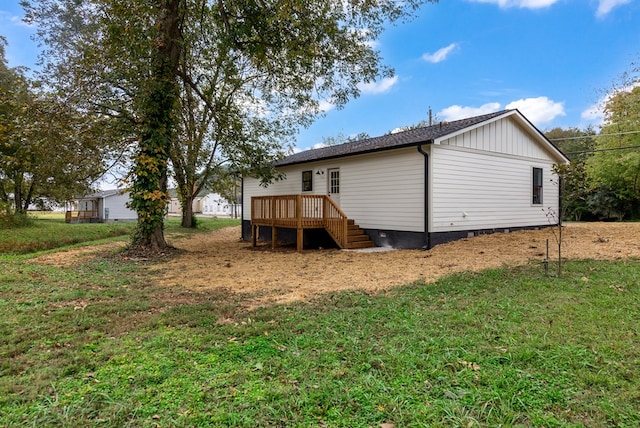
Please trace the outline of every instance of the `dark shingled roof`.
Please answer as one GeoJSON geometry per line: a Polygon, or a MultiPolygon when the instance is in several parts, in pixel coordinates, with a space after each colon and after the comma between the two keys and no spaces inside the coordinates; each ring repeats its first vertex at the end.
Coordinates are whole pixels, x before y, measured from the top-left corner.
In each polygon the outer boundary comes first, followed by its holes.
{"type": "Polygon", "coordinates": [[[430,143],[436,139],[500,116],[512,110],[503,110],[497,112],[450,122],[439,122],[434,125],[357,141],[317,149],[313,149],[293,154],[277,162],[275,166],[283,166],[353,155],[430,143]]]}

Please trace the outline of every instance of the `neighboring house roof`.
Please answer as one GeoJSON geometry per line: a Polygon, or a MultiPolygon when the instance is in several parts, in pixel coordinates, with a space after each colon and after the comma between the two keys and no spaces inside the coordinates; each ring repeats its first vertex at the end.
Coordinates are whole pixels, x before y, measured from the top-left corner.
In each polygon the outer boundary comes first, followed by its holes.
{"type": "MultiPolygon", "coordinates": [[[[201,198],[209,194],[210,193],[215,193],[205,189],[201,189],[199,193],[196,195],[196,199],[201,198]]],[[[178,191],[176,188],[172,188],[167,191],[171,199],[172,198],[178,198],[178,191]]]]}
{"type": "Polygon", "coordinates": [[[78,199],[102,199],[117,195],[121,195],[122,194],[127,193],[127,191],[122,189],[111,189],[113,190],[109,190],[101,191],[96,193],[90,194],[85,195],[81,197],[78,197],[78,199]]]}
{"type": "Polygon", "coordinates": [[[439,122],[433,125],[367,139],[316,149],[309,150],[293,154],[277,162],[275,166],[284,166],[367,153],[413,146],[424,144],[432,144],[438,140],[454,135],[493,120],[497,120],[503,117],[512,116],[518,117],[520,123],[529,128],[540,137],[541,142],[560,159],[568,161],[565,155],[552,145],[550,141],[517,110],[503,110],[497,112],[449,122],[439,122]]]}

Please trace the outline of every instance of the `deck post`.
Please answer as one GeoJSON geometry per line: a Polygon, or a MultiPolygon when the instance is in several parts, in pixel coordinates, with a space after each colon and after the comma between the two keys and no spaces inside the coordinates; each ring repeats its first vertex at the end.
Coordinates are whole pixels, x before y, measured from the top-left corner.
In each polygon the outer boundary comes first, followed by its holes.
{"type": "Polygon", "coordinates": [[[327,195],[323,195],[322,211],[323,225],[326,229],[327,225],[327,221],[328,201],[328,197],[327,195]]]}
{"type": "Polygon", "coordinates": [[[343,221],[343,247],[346,248],[348,247],[348,240],[349,242],[348,233],[348,220],[345,216],[342,221],[343,221]]]}
{"type": "Polygon", "coordinates": [[[277,201],[275,196],[273,196],[271,197],[270,206],[270,216],[272,227],[275,223],[276,217],[276,205],[277,201]]]}
{"type": "Polygon", "coordinates": [[[303,251],[303,236],[304,236],[302,228],[298,228],[297,231],[297,251],[299,252],[303,251]]]}
{"type": "Polygon", "coordinates": [[[298,194],[296,197],[296,205],[295,210],[296,208],[297,230],[297,251],[303,251],[303,238],[302,215],[302,195],[298,194]]]}
{"type": "Polygon", "coordinates": [[[272,234],[271,232],[272,238],[272,242],[271,245],[273,250],[276,246],[277,238],[277,228],[274,224],[274,226],[272,226],[272,234]]]}
{"type": "Polygon", "coordinates": [[[256,247],[257,245],[257,237],[259,233],[259,226],[257,225],[252,224],[251,227],[251,233],[252,247],[256,247]]]}

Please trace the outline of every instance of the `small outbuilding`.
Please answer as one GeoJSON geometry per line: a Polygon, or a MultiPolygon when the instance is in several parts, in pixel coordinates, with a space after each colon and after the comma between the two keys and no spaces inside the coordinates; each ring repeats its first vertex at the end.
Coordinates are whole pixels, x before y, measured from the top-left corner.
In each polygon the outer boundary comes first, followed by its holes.
{"type": "Polygon", "coordinates": [[[137,213],[128,208],[129,196],[128,191],[120,189],[113,189],[86,195],[77,198],[67,204],[65,219],[66,223],[97,223],[125,221],[137,221],[137,213]]]}
{"type": "Polygon", "coordinates": [[[263,188],[257,178],[243,178],[243,238],[255,242],[259,239],[278,241],[297,241],[298,249],[331,239],[341,248],[359,248],[376,245],[397,248],[430,248],[440,243],[481,234],[544,227],[555,224],[559,205],[559,186],[552,165],[568,163],[568,159],[526,118],[517,110],[506,110],[488,114],[338,145],[296,153],[278,162],[275,167],[286,177],[263,188]]]}

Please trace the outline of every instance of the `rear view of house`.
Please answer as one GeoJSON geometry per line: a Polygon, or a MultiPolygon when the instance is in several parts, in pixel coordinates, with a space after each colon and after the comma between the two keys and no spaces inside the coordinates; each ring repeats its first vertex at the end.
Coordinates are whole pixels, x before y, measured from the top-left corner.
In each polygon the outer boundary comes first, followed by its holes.
{"type": "Polygon", "coordinates": [[[348,237],[356,227],[362,230],[374,245],[398,248],[429,248],[440,243],[484,233],[550,226],[548,213],[559,209],[558,184],[552,170],[554,164],[568,163],[568,159],[550,143],[548,139],[517,110],[507,110],[451,122],[441,122],[431,126],[294,154],[277,163],[275,167],[287,177],[263,188],[255,178],[245,177],[243,183],[243,239],[271,239],[275,233],[280,240],[298,240],[298,247],[317,245],[317,241],[329,238],[342,248],[354,248],[348,237]]]}

